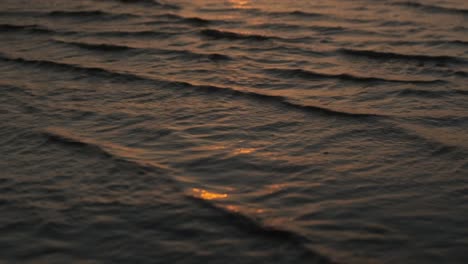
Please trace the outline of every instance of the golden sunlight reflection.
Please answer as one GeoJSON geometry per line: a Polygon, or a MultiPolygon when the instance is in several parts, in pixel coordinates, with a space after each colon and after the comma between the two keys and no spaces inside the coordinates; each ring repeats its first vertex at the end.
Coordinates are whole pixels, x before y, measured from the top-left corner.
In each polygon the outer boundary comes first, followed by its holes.
{"type": "Polygon", "coordinates": [[[228,197],[228,194],[225,194],[210,192],[202,189],[194,188],[192,190],[195,195],[200,198],[206,200],[211,200],[224,199],[228,197]]]}
{"type": "Polygon", "coordinates": [[[224,207],[226,208],[225,209],[229,210],[227,211],[235,212],[239,212],[239,207],[234,205],[228,205],[224,207]]]}
{"type": "Polygon", "coordinates": [[[240,9],[244,8],[248,8],[250,5],[250,0],[229,0],[229,3],[235,8],[240,8],[240,9]]]}
{"type": "Polygon", "coordinates": [[[253,148],[239,148],[233,151],[233,153],[237,155],[244,154],[248,154],[252,153],[257,149],[253,148]]]}
{"type": "Polygon", "coordinates": [[[242,208],[238,206],[234,205],[227,205],[222,207],[226,209],[227,210],[236,213],[241,212],[247,215],[262,214],[266,213],[266,209],[258,208],[257,209],[253,208],[242,208]]]}

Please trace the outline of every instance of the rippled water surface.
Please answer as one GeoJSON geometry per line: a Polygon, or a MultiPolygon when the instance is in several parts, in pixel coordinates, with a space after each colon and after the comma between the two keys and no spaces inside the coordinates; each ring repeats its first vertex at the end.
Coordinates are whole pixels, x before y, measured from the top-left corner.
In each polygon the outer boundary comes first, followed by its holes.
{"type": "Polygon", "coordinates": [[[464,0],[389,1],[301,0],[179,0],[160,2],[149,0],[1,0],[0,13],[0,263],[468,263],[468,2],[464,0]]]}

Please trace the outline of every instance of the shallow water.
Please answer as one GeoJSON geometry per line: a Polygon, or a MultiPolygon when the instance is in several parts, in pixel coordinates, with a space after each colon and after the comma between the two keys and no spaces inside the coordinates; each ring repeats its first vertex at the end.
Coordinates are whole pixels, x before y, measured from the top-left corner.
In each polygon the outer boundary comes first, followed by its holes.
{"type": "Polygon", "coordinates": [[[3,0],[0,5],[0,183],[0,263],[257,263],[468,263],[468,87],[468,2],[461,0],[419,1],[319,1],[231,0],[117,1],[3,0]]]}

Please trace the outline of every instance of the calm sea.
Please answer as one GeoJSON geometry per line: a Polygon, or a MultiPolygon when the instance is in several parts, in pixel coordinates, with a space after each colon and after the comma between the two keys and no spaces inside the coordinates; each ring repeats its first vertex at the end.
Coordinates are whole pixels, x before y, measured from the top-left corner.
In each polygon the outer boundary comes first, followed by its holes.
{"type": "Polygon", "coordinates": [[[468,263],[468,2],[464,0],[375,1],[369,0],[160,0],[0,0],[0,263],[93,263],[379,263],[468,263]]]}

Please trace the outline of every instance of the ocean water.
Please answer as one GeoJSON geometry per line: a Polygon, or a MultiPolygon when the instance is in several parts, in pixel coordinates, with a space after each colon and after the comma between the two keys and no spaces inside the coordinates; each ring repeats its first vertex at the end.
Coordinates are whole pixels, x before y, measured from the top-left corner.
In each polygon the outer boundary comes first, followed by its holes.
{"type": "Polygon", "coordinates": [[[369,0],[175,0],[171,1],[135,0],[1,0],[0,11],[0,263],[382,263],[468,263],[468,2],[464,0],[375,1],[369,0]]]}

